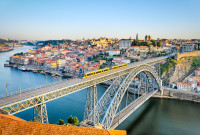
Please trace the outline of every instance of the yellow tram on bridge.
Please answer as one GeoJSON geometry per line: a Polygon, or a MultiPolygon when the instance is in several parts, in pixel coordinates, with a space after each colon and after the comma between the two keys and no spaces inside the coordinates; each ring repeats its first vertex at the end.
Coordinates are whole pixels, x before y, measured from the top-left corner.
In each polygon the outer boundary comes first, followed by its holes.
{"type": "Polygon", "coordinates": [[[123,65],[114,66],[111,68],[107,68],[95,71],[83,74],[82,77],[83,78],[91,77],[92,76],[103,73],[107,72],[121,68],[126,67],[129,65],[127,64],[121,64],[123,65]]]}

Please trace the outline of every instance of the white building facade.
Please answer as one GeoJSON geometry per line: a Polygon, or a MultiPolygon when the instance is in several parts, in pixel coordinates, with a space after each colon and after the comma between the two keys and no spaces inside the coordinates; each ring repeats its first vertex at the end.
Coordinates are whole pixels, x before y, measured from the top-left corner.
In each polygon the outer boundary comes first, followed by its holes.
{"type": "Polygon", "coordinates": [[[120,50],[114,49],[110,49],[106,51],[107,54],[108,52],[110,56],[117,55],[121,54],[120,53],[120,50]]]}
{"type": "Polygon", "coordinates": [[[183,44],[182,47],[182,52],[190,52],[194,51],[194,45],[192,44],[183,44]]]}
{"type": "Polygon", "coordinates": [[[191,84],[190,83],[182,82],[178,82],[177,85],[177,89],[182,90],[191,90],[191,84]]]}
{"type": "Polygon", "coordinates": [[[119,42],[119,48],[120,50],[124,49],[128,49],[131,45],[132,43],[132,39],[121,39],[119,42]]]}

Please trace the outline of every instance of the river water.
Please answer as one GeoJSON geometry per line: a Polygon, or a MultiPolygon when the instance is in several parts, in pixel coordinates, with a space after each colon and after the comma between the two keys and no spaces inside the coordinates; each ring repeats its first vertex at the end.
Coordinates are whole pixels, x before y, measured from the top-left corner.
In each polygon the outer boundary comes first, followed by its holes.
{"type": "MultiPolygon", "coordinates": [[[[139,108],[122,123],[116,128],[122,130],[127,130],[128,135],[143,135],[147,134],[156,135],[200,135],[200,104],[187,101],[174,100],[168,99],[163,99],[151,98],[144,104],[139,108]]],[[[19,47],[12,51],[8,52],[0,53],[0,95],[5,93],[5,87],[8,82],[8,93],[15,91],[19,91],[19,86],[23,89],[45,84],[46,82],[46,77],[48,83],[60,80],[64,78],[56,78],[49,76],[42,75],[37,73],[28,72],[24,72],[17,69],[2,66],[7,59],[11,56],[16,53],[21,52],[26,52],[33,47],[27,46],[24,47],[19,47]]],[[[79,121],[83,120],[84,109],[86,96],[86,90],[81,90],[81,91],[74,93],[52,101],[47,103],[47,109],[49,121],[51,124],[55,124],[60,119],[66,120],[70,115],[78,117],[79,121]]],[[[14,115],[28,121],[32,120],[33,112],[33,108],[28,110],[24,111],[14,115]]],[[[98,98],[102,95],[106,89],[102,86],[98,84],[98,98]]]]}

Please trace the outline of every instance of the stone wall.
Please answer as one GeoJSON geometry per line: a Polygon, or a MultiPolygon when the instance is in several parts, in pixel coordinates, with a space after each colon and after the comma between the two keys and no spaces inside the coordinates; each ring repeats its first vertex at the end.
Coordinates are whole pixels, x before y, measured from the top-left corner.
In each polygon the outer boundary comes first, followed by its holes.
{"type": "Polygon", "coordinates": [[[179,60],[183,57],[190,56],[200,56],[200,50],[198,50],[196,51],[184,53],[177,53],[177,60],[179,60]]]}
{"type": "Polygon", "coordinates": [[[200,102],[200,93],[195,93],[184,91],[179,91],[169,90],[163,89],[163,96],[166,96],[170,98],[174,98],[184,100],[192,101],[196,102],[200,102]]]}

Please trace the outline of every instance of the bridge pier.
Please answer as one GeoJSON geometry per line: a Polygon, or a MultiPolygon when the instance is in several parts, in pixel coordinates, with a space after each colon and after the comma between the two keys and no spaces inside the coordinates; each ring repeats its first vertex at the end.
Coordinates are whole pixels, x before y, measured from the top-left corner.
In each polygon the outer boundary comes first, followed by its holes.
{"type": "Polygon", "coordinates": [[[160,78],[160,84],[161,82],[160,87],[160,95],[163,96],[163,91],[162,84],[162,80],[160,78]]]}
{"type": "Polygon", "coordinates": [[[34,121],[37,122],[45,123],[48,124],[49,122],[48,121],[48,117],[47,113],[46,104],[40,104],[42,105],[38,105],[34,107],[34,114],[33,118],[34,116],[34,121]]]}
{"type": "Polygon", "coordinates": [[[85,121],[87,125],[87,121],[93,122],[92,123],[93,127],[94,126],[99,123],[98,110],[96,107],[97,103],[98,103],[97,94],[97,89],[96,85],[92,85],[94,86],[88,88],[87,91],[86,101],[85,106],[84,119],[84,123],[85,121]]]}
{"type": "Polygon", "coordinates": [[[42,104],[40,104],[36,106],[34,106],[33,119],[33,121],[37,122],[44,123],[48,124],[49,122],[48,123],[48,118],[46,104],[44,104],[44,95],[42,98],[42,104]]]}

